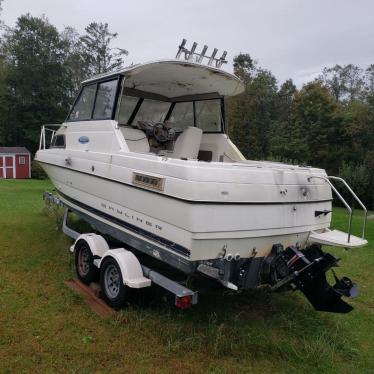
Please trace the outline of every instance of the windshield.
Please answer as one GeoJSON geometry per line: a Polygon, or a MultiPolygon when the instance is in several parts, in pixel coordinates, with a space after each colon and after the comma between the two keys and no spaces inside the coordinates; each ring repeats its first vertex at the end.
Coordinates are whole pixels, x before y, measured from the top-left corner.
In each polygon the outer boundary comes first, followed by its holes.
{"type": "Polygon", "coordinates": [[[166,121],[174,128],[176,132],[182,132],[188,127],[197,127],[202,129],[206,133],[210,133],[223,132],[222,99],[213,99],[179,102],[173,102],[150,99],[144,99],[137,97],[124,95],[122,98],[117,119],[120,125],[135,124],[139,121],[143,121],[162,122],[166,121]]]}
{"type": "Polygon", "coordinates": [[[177,132],[181,132],[186,128],[190,126],[195,126],[202,129],[204,133],[211,132],[222,132],[222,124],[221,101],[220,99],[214,99],[212,100],[207,100],[188,102],[184,102],[176,103],[170,116],[169,120],[173,127],[177,132]]]}
{"type": "Polygon", "coordinates": [[[172,103],[168,102],[148,99],[144,99],[134,119],[134,123],[137,123],[137,121],[144,121],[163,122],[170,107],[172,103]]]}
{"type": "Polygon", "coordinates": [[[183,102],[179,103],[176,103],[169,119],[169,122],[175,130],[177,132],[181,132],[185,129],[190,126],[194,127],[194,125],[193,102],[183,102]]]}

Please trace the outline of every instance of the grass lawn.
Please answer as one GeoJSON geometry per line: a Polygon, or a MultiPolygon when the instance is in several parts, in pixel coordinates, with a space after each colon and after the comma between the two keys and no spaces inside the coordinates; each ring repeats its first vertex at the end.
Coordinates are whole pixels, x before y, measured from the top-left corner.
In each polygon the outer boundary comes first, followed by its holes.
{"type": "MultiPolygon", "coordinates": [[[[65,286],[64,281],[73,276],[73,260],[67,249],[71,242],[62,233],[54,220],[43,213],[42,191],[52,188],[47,181],[24,181],[0,180],[0,373],[39,372],[90,373],[94,372],[143,373],[251,373],[374,373],[374,221],[368,221],[367,234],[370,244],[365,248],[348,251],[336,248],[330,251],[342,259],[338,275],[348,275],[360,285],[361,296],[351,302],[355,308],[348,316],[316,312],[299,292],[275,294],[257,291],[233,296],[221,292],[202,296],[198,305],[187,311],[180,311],[157,300],[144,306],[133,304],[117,313],[114,318],[104,319],[97,317],[81,299],[65,286]]],[[[335,209],[334,222],[336,227],[346,230],[347,217],[342,209],[335,209]]],[[[353,226],[358,229],[360,222],[357,218],[353,226]]]]}

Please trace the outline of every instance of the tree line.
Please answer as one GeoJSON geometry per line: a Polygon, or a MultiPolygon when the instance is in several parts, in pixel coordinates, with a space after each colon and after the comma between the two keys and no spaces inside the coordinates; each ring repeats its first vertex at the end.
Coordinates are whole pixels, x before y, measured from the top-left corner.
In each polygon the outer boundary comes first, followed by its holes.
{"type": "Polygon", "coordinates": [[[59,123],[64,120],[82,81],[94,75],[114,70],[122,66],[124,57],[129,53],[125,50],[111,47],[113,40],[117,37],[117,33],[112,33],[106,23],[91,22],[85,29],[85,34],[81,35],[72,27],[66,27],[61,33],[44,17],[34,17],[28,14],[19,17],[14,27],[5,27],[0,43],[0,144],[9,145],[22,145],[28,147],[32,153],[36,151],[41,124],[59,123]]]}
{"type": "MultiPolygon", "coordinates": [[[[234,72],[245,82],[245,92],[227,101],[227,113],[230,137],[248,159],[281,161],[325,168],[329,174],[338,174],[347,180],[370,207],[374,206],[374,63],[365,69],[351,64],[343,66],[337,65],[325,68],[319,78],[305,84],[299,90],[291,79],[279,85],[275,76],[269,70],[263,69],[248,53],[242,53],[234,58],[234,72]]],[[[95,22],[88,24],[82,36],[73,27],[66,27],[60,32],[44,17],[35,17],[27,14],[18,18],[14,27],[2,26],[3,31],[0,42],[0,145],[13,146],[21,145],[29,148],[32,152],[36,151],[41,124],[58,123],[64,120],[82,81],[93,75],[115,70],[123,65],[127,50],[111,47],[118,34],[110,31],[108,24],[95,22]]]]}
{"type": "Polygon", "coordinates": [[[374,208],[374,63],[365,69],[351,64],[343,66],[337,65],[323,69],[320,76],[298,90],[291,79],[278,86],[277,81],[271,72],[262,68],[247,54],[240,54],[234,58],[234,71],[245,83],[245,92],[238,96],[231,98],[227,107],[230,137],[248,159],[265,159],[303,165],[310,165],[325,168],[330,175],[338,175],[346,179],[370,208],[374,208]]]}

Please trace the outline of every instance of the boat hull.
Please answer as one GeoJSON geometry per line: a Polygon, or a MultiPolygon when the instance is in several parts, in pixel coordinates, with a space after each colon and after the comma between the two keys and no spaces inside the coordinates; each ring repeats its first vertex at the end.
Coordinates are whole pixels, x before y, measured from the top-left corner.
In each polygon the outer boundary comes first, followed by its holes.
{"type": "Polygon", "coordinates": [[[243,258],[256,257],[266,257],[274,244],[281,244],[285,247],[292,245],[304,248],[307,242],[309,233],[330,226],[330,215],[315,216],[315,211],[331,210],[331,200],[300,202],[257,203],[247,202],[242,203],[187,201],[133,186],[96,175],[79,171],[72,168],[40,162],[61,196],[76,207],[114,225],[122,231],[142,238],[161,247],[167,251],[182,257],[189,261],[216,259],[224,253],[243,258]]]}

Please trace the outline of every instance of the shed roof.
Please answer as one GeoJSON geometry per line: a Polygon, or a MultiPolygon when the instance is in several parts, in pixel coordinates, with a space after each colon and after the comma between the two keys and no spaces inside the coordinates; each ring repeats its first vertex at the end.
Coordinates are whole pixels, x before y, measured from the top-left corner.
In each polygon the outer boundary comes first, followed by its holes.
{"type": "Polygon", "coordinates": [[[24,153],[30,154],[30,152],[24,147],[0,147],[0,154],[26,154],[24,153]]]}

